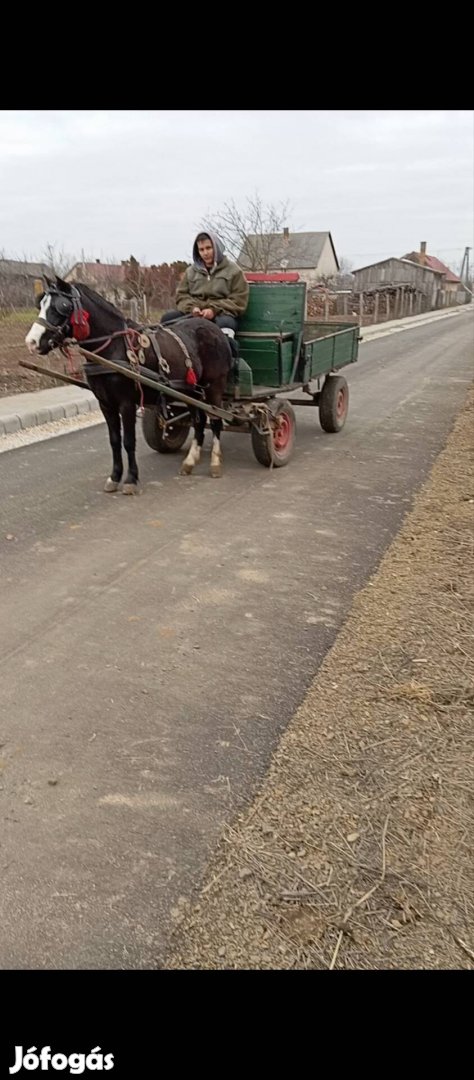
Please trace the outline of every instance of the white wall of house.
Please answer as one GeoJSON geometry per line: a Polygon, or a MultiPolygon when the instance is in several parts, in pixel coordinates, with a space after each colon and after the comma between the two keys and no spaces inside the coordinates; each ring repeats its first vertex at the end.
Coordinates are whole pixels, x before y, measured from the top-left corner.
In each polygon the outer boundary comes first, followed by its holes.
{"type": "Polygon", "coordinates": [[[338,267],[331,243],[329,237],[328,237],[325,242],[320,258],[317,272],[319,276],[326,275],[331,276],[338,273],[338,267]]]}
{"type": "Polygon", "coordinates": [[[331,277],[338,273],[337,263],[333,251],[332,246],[328,238],[325,243],[317,268],[294,268],[299,274],[301,279],[310,285],[315,284],[323,277],[331,277]]]}
{"type": "Polygon", "coordinates": [[[332,277],[338,273],[338,267],[334,256],[332,247],[328,239],[324,246],[319,263],[317,268],[295,268],[296,272],[300,275],[301,280],[305,281],[308,285],[315,284],[324,276],[332,277]]]}
{"type": "Polygon", "coordinates": [[[301,280],[306,282],[308,284],[314,284],[321,278],[321,273],[316,269],[306,269],[297,269],[291,272],[297,272],[299,275],[301,280]]]}

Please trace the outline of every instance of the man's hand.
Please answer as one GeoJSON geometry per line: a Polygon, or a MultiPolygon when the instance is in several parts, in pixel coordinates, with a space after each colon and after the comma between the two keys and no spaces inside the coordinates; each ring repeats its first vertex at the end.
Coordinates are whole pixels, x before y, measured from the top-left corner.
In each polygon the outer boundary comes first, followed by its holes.
{"type": "Polygon", "coordinates": [[[211,321],[214,317],[214,313],[213,309],[209,308],[204,308],[200,313],[203,317],[211,321]]]}
{"type": "Polygon", "coordinates": [[[195,316],[199,316],[203,315],[203,313],[200,308],[196,307],[195,306],[192,310],[192,315],[195,316]]]}

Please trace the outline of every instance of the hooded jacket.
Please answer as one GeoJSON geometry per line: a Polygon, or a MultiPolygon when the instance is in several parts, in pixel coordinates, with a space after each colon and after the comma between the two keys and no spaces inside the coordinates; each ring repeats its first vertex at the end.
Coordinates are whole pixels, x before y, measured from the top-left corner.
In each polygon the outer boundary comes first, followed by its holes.
{"type": "Polygon", "coordinates": [[[237,317],[245,312],[248,303],[249,287],[240,268],[225,256],[223,244],[215,233],[207,231],[206,235],[211,239],[214,249],[215,261],[209,271],[200,257],[196,238],[193,245],[193,263],[186,270],[176,292],[176,303],[179,310],[186,314],[190,314],[195,306],[201,309],[208,307],[212,309],[215,315],[226,314],[237,317]]]}

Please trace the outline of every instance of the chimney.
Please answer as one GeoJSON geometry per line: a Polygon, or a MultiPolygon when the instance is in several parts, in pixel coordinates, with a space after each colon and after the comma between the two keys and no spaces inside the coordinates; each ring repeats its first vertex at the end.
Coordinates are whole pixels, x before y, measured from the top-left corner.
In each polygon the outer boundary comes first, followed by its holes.
{"type": "Polygon", "coordinates": [[[421,243],[420,241],[420,254],[419,261],[421,265],[425,265],[426,261],[426,241],[422,241],[421,243]]]}
{"type": "Polygon", "coordinates": [[[100,260],[101,262],[100,258],[98,258],[95,260],[96,264],[100,264],[100,260]]]}
{"type": "Polygon", "coordinates": [[[289,229],[288,227],[284,227],[283,230],[283,237],[285,242],[289,242],[289,229]]]}

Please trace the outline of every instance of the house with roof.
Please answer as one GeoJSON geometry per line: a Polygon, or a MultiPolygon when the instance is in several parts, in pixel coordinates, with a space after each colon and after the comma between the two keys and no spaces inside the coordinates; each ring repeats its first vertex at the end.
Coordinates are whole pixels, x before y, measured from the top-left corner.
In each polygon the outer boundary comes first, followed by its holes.
{"type": "Polygon", "coordinates": [[[34,301],[35,293],[35,283],[40,282],[45,273],[51,275],[51,268],[44,263],[1,258],[0,263],[0,304],[12,305],[31,307],[34,301]]]}
{"type": "Polygon", "coordinates": [[[80,261],[75,263],[65,276],[66,282],[81,282],[90,286],[112,303],[120,305],[127,299],[127,292],[125,287],[127,267],[125,260],[118,264],[102,263],[100,259],[96,259],[95,262],[80,261]]]}
{"type": "Polygon", "coordinates": [[[404,258],[392,257],[363,267],[353,271],[354,284],[353,288],[355,293],[371,292],[376,290],[399,289],[409,286],[414,289],[423,301],[424,310],[431,310],[438,306],[439,296],[442,284],[443,274],[430,268],[421,266],[404,258]]]}
{"type": "Polygon", "coordinates": [[[425,311],[466,302],[471,298],[469,292],[456,275],[438,259],[426,254],[426,242],[421,242],[420,251],[401,257],[393,257],[353,270],[354,284],[354,291],[358,293],[374,291],[379,289],[412,287],[422,299],[422,306],[425,311]]]}
{"type": "Polygon", "coordinates": [[[51,274],[51,268],[44,263],[40,262],[32,262],[21,260],[6,259],[2,258],[0,261],[0,272],[4,275],[8,275],[13,278],[18,278],[24,280],[34,281],[35,279],[40,278],[45,274],[51,274]]]}
{"type": "Polygon", "coordinates": [[[339,272],[339,264],[330,232],[291,232],[286,226],[281,233],[248,235],[245,239],[237,260],[243,271],[286,272],[298,272],[300,278],[310,284],[314,284],[323,277],[332,277],[339,272]]]}
{"type": "Polygon", "coordinates": [[[420,242],[420,250],[412,252],[404,256],[404,258],[421,266],[439,272],[443,275],[442,286],[441,290],[444,295],[443,300],[446,305],[453,305],[467,302],[469,298],[468,295],[469,291],[458,276],[440,260],[434,256],[428,255],[426,251],[426,241],[420,242]]]}

